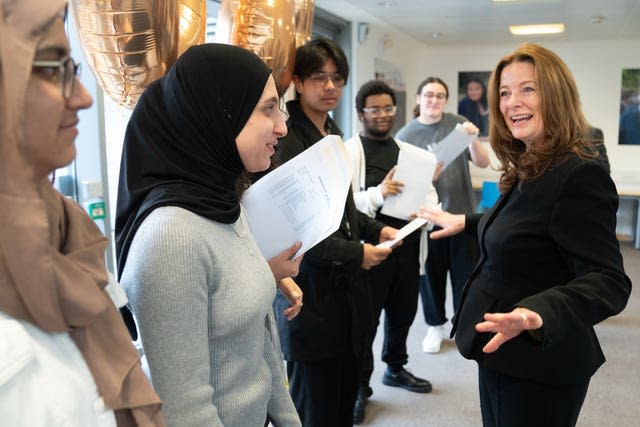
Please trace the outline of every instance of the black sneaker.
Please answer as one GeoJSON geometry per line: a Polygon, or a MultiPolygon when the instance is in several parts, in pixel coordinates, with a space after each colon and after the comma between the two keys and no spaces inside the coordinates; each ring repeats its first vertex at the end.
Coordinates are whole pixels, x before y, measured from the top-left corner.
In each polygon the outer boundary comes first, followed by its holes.
{"type": "Polygon", "coordinates": [[[368,386],[361,386],[359,389],[356,402],[354,407],[353,420],[353,424],[361,424],[365,417],[365,409],[368,403],[368,399],[372,394],[372,389],[368,386]]]}
{"type": "Polygon", "coordinates": [[[429,381],[416,377],[408,371],[403,368],[395,372],[387,368],[383,376],[382,382],[386,385],[396,387],[400,387],[412,392],[421,393],[428,393],[432,391],[432,386],[429,381]]]}

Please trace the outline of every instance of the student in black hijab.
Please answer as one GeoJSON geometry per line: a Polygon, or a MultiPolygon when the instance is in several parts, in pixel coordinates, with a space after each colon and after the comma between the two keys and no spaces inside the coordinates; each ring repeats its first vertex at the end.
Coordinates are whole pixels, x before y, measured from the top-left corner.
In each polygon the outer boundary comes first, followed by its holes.
{"type": "MultiPolygon", "coordinates": [[[[127,127],[121,164],[116,223],[116,241],[119,273],[137,321],[153,384],[164,402],[165,414],[170,425],[190,426],[204,424],[234,426],[263,426],[268,415],[279,427],[298,426],[300,422],[286,389],[281,356],[271,309],[276,289],[274,276],[252,237],[236,192],[236,183],[244,172],[260,172],[268,167],[278,139],[287,133],[273,76],[261,59],[249,51],[230,45],[206,44],[189,48],[163,78],[149,85],[138,102],[127,127]]],[[[288,261],[289,253],[298,249],[295,245],[282,256],[279,270],[295,276],[300,261],[288,261]]]]}

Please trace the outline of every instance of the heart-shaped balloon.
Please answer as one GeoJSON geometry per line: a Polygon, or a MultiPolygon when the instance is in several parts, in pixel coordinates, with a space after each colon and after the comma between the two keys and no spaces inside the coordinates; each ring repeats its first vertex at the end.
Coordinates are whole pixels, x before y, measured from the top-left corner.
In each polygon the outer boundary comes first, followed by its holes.
{"type": "Polygon", "coordinates": [[[206,6],[206,0],[180,0],[179,5],[180,29],[178,55],[179,57],[185,50],[191,46],[204,43],[206,34],[206,23],[207,19],[206,6]]]}
{"type": "Polygon", "coordinates": [[[271,69],[281,93],[288,88],[291,82],[295,55],[295,37],[294,0],[222,0],[218,16],[216,31],[216,40],[221,43],[233,44],[252,51],[258,55],[271,69]]]}
{"type": "Polygon", "coordinates": [[[133,108],[139,97],[149,83],[163,76],[182,51],[194,44],[203,43],[206,30],[206,0],[71,0],[71,16],[73,20],[88,63],[99,84],[106,94],[119,104],[133,108]]]}
{"type": "Polygon", "coordinates": [[[296,26],[295,39],[295,46],[298,47],[303,45],[311,39],[314,13],[314,0],[295,0],[295,17],[294,17],[296,26]]]}

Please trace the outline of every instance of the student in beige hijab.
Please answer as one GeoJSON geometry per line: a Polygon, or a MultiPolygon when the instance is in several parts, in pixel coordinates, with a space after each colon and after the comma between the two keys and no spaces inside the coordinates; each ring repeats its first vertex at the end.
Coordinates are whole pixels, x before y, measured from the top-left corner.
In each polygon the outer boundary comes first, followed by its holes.
{"type": "Polygon", "coordinates": [[[77,134],[78,111],[91,106],[92,98],[76,78],[77,66],[71,58],[64,28],[65,0],[0,0],[0,411],[3,425],[20,426],[164,426],[159,399],[142,372],[138,357],[119,313],[104,289],[107,284],[104,256],[107,240],[80,207],[54,190],[48,178],[54,170],[71,162],[75,156],[74,140],[77,134]]]}

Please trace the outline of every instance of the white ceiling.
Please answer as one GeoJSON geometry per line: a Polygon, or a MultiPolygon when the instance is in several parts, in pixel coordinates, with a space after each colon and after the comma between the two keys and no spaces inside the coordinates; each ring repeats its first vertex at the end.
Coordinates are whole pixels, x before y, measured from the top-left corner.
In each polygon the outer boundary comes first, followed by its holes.
{"type": "MultiPolygon", "coordinates": [[[[640,0],[522,0],[506,5],[497,5],[488,0],[316,0],[316,5],[341,16],[341,8],[348,6],[348,10],[361,10],[367,12],[362,16],[373,16],[421,41],[431,45],[497,43],[519,39],[509,33],[508,25],[555,23],[565,23],[565,34],[542,36],[546,39],[569,41],[596,40],[640,40],[640,0]]],[[[526,36],[527,41],[542,40],[538,37],[526,36]]]]}

